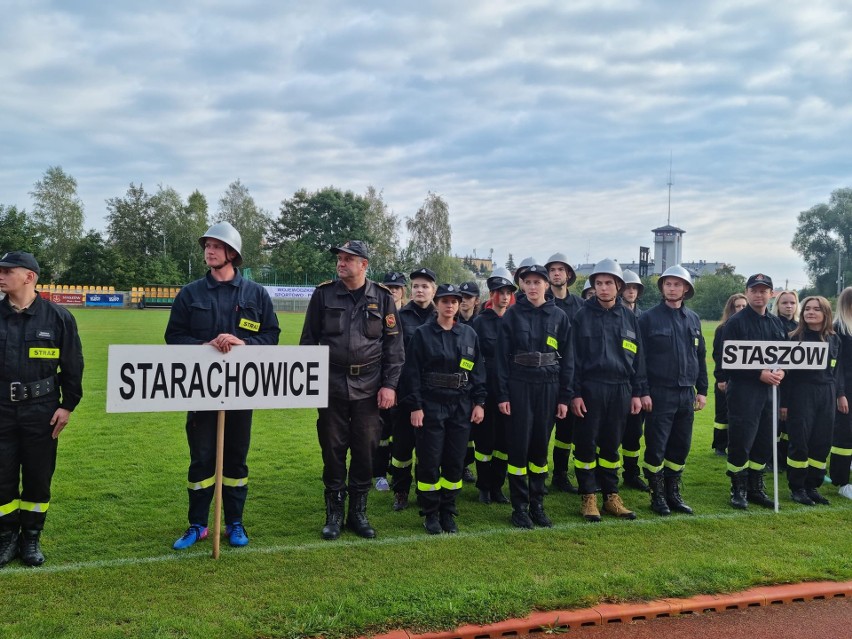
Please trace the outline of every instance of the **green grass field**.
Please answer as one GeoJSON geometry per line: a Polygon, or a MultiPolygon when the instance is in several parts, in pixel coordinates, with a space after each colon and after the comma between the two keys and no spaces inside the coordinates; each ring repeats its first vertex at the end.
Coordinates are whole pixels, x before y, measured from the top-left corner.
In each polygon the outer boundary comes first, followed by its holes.
{"type": "MultiPolygon", "coordinates": [[[[831,507],[809,508],[791,503],[783,477],[780,514],[753,507],[744,513],[729,508],[725,462],[710,451],[713,404],[697,416],[692,453],[684,476],[684,496],[697,515],[659,518],[650,511],[647,495],[624,489],[624,502],[638,512],[639,520],[585,524],[579,516],[579,497],[552,493],[545,504],[556,525],[552,530],[518,531],[509,526],[509,506],[477,504],[475,488],[466,485],[460,498],[459,535],[428,537],[415,507],[400,513],[391,512],[391,493],[371,492],[369,515],[380,536],[365,541],[346,531],[338,542],[323,542],[318,534],[324,520],[320,458],[313,410],[255,412],[245,524],[252,541],[246,549],[232,549],[223,541],[221,560],[211,560],[209,540],[179,554],[170,545],[186,526],[186,467],[188,460],[183,414],[105,414],[107,346],[112,343],[162,343],[167,311],[74,310],[80,326],[86,360],[85,397],[61,439],[54,489],[42,547],[49,560],[41,569],[28,569],[15,562],[0,571],[0,637],[142,638],[181,637],[352,637],[405,627],[417,631],[445,629],[469,622],[488,623],[541,610],[662,597],[737,590],[751,586],[822,579],[852,580],[852,503],[826,488],[831,507]]],[[[281,314],[283,344],[296,344],[303,316],[281,314]]],[[[709,342],[713,325],[704,326],[709,342]]]]}

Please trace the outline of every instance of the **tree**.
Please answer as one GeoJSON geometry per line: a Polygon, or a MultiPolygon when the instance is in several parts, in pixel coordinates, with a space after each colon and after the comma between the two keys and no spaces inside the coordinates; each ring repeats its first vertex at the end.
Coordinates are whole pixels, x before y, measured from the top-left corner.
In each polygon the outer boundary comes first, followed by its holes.
{"type": "Polygon", "coordinates": [[[119,290],[127,290],[138,283],[132,280],[136,269],[128,270],[119,253],[114,249],[108,246],[101,234],[94,230],[90,230],[75,246],[71,252],[69,266],[63,273],[58,282],[68,284],[89,284],[107,286],[114,286],[119,290]]]}
{"type": "Polygon", "coordinates": [[[51,256],[57,271],[61,273],[68,266],[71,253],[75,245],[82,238],[84,215],[82,202],[77,195],[77,182],[73,177],[65,173],[59,165],[47,168],[42,179],[36,182],[30,194],[33,199],[33,216],[35,223],[44,239],[44,250],[51,256]]]}
{"type": "Polygon", "coordinates": [[[449,256],[451,248],[451,230],[448,207],[445,201],[438,195],[430,191],[423,204],[418,210],[414,217],[406,220],[406,226],[410,236],[408,247],[406,253],[408,258],[416,265],[424,265],[432,258],[449,256]]]}
{"type": "MultiPolygon", "coordinates": [[[[335,258],[328,250],[350,239],[360,239],[366,241],[372,252],[376,239],[367,228],[370,204],[365,197],[333,187],[327,187],[313,193],[301,188],[290,198],[281,202],[280,215],[273,224],[270,240],[272,248],[272,260],[277,268],[288,273],[312,273],[326,277],[334,272],[335,258]]],[[[385,213],[374,212],[374,230],[387,227],[387,220],[383,227],[380,218],[385,213]]],[[[371,256],[370,268],[375,267],[371,256]]]]}
{"type": "MultiPolygon", "coordinates": [[[[852,238],[852,188],[841,188],[832,192],[828,204],[820,203],[800,213],[798,217],[798,225],[791,244],[806,262],[808,270],[814,280],[815,286],[823,296],[832,296],[836,294],[838,275],[839,254],[849,255],[852,238]]],[[[847,280],[845,269],[841,266],[840,271],[847,280]]]]}
{"type": "Polygon", "coordinates": [[[248,267],[260,269],[268,261],[264,252],[271,223],[270,215],[257,205],[251,196],[248,188],[238,179],[229,185],[219,202],[218,211],[215,222],[227,221],[233,225],[241,235],[242,243],[242,255],[244,264],[248,267]]]}
{"type": "Polygon", "coordinates": [[[370,250],[370,269],[375,277],[380,277],[382,273],[397,270],[400,259],[400,246],[399,233],[400,221],[398,216],[389,211],[387,205],[383,200],[383,192],[377,191],[373,186],[369,186],[364,196],[367,206],[364,223],[366,232],[365,239],[369,242],[370,250]]]}
{"type": "Polygon", "coordinates": [[[516,265],[514,262],[512,253],[509,253],[508,258],[505,264],[505,268],[510,272],[513,273],[516,269],[516,265]]]}
{"type": "Polygon", "coordinates": [[[714,274],[700,277],[695,282],[695,295],[687,302],[688,306],[698,314],[702,320],[719,320],[726,301],[733,293],[742,293],[745,289],[745,278],[738,274],[714,274]]]}
{"type": "Polygon", "coordinates": [[[196,279],[205,273],[206,268],[199,245],[198,240],[204,234],[208,227],[206,198],[198,191],[194,191],[185,205],[179,194],[173,188],[160,185],[155,200],[156,215],[163,232],[163,253],[173,261],[178,272],[182,274],[174,283],[196,279]]]}
{"type": "Polygon", "coordinates": [[[151,257],[162,253],[164,236],[157,208],[158,203],[154,197],[146,193],[141,183],[138,187],[131,182],[124,198],[116,197],[107,200],[107,228],[109,239],[109,245],[116,249],[125,259],[140,265],[151,257]]]}
{"type": "Polygon", "coordinates": [[[36,258],[41,269],[40,281],[44,282],[51,281],[53,273],[53,261],[50,255],[43,249],[43,236],[39,227],[27,214],[25,210],[19,209],[14,205],[6,206],[0,204],[0,256],[7,252],[20,250],[32,253],[36,258]]]}

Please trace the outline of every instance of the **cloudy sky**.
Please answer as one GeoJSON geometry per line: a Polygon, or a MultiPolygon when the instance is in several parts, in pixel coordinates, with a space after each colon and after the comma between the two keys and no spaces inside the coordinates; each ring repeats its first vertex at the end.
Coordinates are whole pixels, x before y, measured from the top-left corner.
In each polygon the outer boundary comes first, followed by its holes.
{"type": "Polygon", "coordinates": [[[31,207],[29,192],[48,166],[59,165],[77,179],[89,227],[104,230],[105,199],[123,195],[131,181],[153,192],[159,184],[173,186],[185,197],[198,188],[214,208],[228,184],[239,177],[260,205],[277,215],[280,201],[302,187],[313,190],[330,185],[363,193],[370,184],[383,191],[386,202],[402,218],[412,216],[431,190],[449,202],[455,252],[485,256],[493,249],[496,262],[563,251],[576,263],[611,257],[632,262],[640,245],[652,245],[651,229],[666,223],[670,154],[674,165],[670,222],[686,230],[683,259],[730,262],[743,274],[762,270],[796,288],[807,283],[802,260],[789,248],[799,212],[828,199],[833,189],[852,185],[852,19],[847,1],[724,0],[682,3],[621,0],[487,0],[399,2],[253,2],[215,1],[134,3],[24,0],[0,0],[0,203],[31,207]]]}

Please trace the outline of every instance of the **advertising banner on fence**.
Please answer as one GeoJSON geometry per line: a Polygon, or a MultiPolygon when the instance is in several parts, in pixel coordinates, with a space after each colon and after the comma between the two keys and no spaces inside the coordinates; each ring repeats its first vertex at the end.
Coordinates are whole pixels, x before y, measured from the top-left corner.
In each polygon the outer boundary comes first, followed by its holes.
{"type": "Polygon", "coordinates": [[[84,295],[81,293],[52,293],[49,300],[61,305],[84,305],[84,295]]]}
{"type": "Polygon", "coordinates": [[[310,299],[315,287],[311,286],[302,287],[292,286],[264,286],[272,299],[310,299]]]}
{"type": "Polygon", "coordinates": [[[113,293],[109,294],[87,294],[85,297],[85,302],[86,306],[117,307],[122,307],[124,304],[124,295],[121,293],[113,293]]]}
{"type": "Polygon", "coordinates": [[[327,407],[328,402],[328,346],[236,346],[226,355],[207,345],[110,345],[109,350],[107,380],[107,412],[149,412],[327,407]]]}

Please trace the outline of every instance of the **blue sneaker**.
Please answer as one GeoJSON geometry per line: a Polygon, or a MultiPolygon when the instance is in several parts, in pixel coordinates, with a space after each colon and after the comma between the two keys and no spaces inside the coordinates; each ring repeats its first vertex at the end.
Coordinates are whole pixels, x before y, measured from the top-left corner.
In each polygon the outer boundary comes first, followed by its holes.
{"type": "Polygon", "coordinates": [[[188,548],[195,544],[196,542],[207,538],[208,534],[208,528],[199,524],[192,524],[181,537],[174,542],[173,549],[180,550],[188,548]]]}
{"type": "Polygon", "coordinates": [[[226,526],[226,533],[229,538],[229,542],[231,546],[240,547],[248,545],[249,539],[241,522],[235,522],[226,526]]]}

